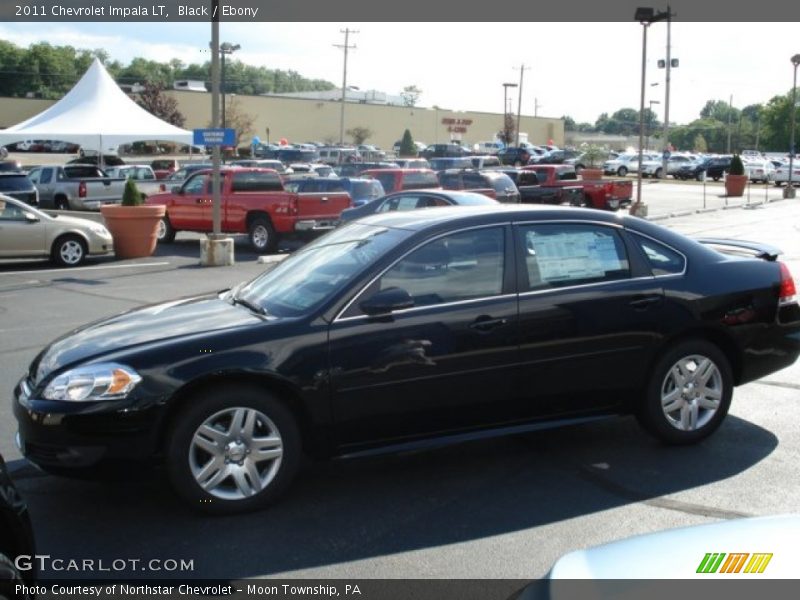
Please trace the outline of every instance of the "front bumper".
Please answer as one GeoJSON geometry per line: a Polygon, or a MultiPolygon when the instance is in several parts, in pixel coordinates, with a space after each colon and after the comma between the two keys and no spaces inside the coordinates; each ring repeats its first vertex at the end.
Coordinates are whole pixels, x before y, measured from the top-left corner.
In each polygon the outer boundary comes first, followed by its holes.
{"type": "Polygon", "coordinates": [[[127,402],[75,402],[53,401],[31,398],[29,387],[23,379],[14,389],[13,412],[18,424],[17,443],[23,455],[30,461],[44,470],[86,470],[109,463],[122,462],[144,462],[150,460],[158,453],[159,445],[158,431],[163,409],[158,405],[142,410],[132,409],[127,402]]]}

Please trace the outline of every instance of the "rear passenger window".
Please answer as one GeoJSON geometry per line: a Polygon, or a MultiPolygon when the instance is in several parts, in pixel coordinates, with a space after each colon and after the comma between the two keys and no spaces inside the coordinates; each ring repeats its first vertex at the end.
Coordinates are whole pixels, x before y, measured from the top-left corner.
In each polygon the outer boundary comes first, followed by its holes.
{"type": "Polygon", "coordinates": [[[685,258],[678,252],[662,244],[638,235],[633,236],[643,251],[651,268],[653,275],[657,276],[662,275],[680,274],[685,270],[685,258]]]}
{"type": "Polygon", "coordinates": [[[611,228],[597,225],[566,224],[521,225],[520,230],[523,244],[524,260],[528,277],[528,291],[533,291],[603,282],[630,278],[629,263],[623,242],[618,233],[611,228]]]}

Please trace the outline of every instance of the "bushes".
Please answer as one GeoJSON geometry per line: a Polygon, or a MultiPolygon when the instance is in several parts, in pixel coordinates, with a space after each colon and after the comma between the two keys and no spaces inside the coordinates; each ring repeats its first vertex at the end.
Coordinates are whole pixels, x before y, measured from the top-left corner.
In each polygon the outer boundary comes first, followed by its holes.
{"type": "Polygon", "coordinates": [[[135,183],[132,179],[128,179],[126,182],[121,204],[124,206],[138,206],[144,204],[144,198],[137,188],[135,183]]]}

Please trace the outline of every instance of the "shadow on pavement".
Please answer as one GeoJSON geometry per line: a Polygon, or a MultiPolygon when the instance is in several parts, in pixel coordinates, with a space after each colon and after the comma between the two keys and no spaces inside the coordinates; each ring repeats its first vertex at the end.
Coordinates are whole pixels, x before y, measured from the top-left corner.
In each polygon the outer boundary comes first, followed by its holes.
{"type": "MultiPolygon", "coordinates": [[[[462,542],[524,530],[642,501],[646,502],[737,475],[764,459],[776,448],[778,440],[771,432],[730,415],[720,430],[707,441],[692,447],[663,447],[642,432],[631,417],[528,435],[466,444],[433,451],[357,460],[320,463],[307,466],[281,503],[257,513],[228,517],[209,517],[193,512],[174,497],[161,471],[143,482],[112,483],[82,482],[48,476],[23,477],[17,483],[29,504],[37,535],[38,551],[55,557],[104,558],[126,557],[194,559],[194,578],[243,578],[327,565],[462,542]]],[[[702,514],[705,508],[674,501],[673,509],[702,514]]],[[[147,577],[134,571],[130,577],[147,577]]]]}

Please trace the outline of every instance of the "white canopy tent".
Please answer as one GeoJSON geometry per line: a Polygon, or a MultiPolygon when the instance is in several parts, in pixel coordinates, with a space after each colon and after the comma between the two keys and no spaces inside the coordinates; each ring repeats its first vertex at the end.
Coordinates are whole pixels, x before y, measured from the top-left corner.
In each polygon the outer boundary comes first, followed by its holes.
{"type": "Polygon", "coordinates": [[[147,140],[168,141],[192,144],[193,132],[172,125],[158,118],[139,106],[120,89],[99,60],[95,59],[85,74],[64,97],[48,109],[16,125],[0,131],[0,146],[31,139],[57,140],[81,145],[85,149],[102,150],[105,154],[123,144],[147,140]]]}

